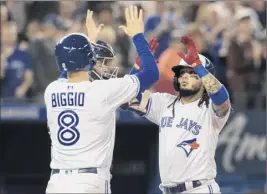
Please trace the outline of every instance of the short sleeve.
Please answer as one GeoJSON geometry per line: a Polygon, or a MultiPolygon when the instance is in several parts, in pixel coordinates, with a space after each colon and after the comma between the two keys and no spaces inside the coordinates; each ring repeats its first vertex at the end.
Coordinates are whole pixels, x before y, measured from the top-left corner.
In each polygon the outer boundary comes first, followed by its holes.
{"type": "Polygon", "coordinates": [[[169,98],[168,94],[164,93],[154,93],[152,94],[151,94],[149,99],[148,102],[147,107],[147,111],[145,117],[152,122],[158,125],[160,124],[160,120],[162,115],[162,112],[164,108],[165,105],[166,107],[166,100],[167,102],[169,98]]]}
{"type": "MultiPolygon", "coordinates": [[[[217,130],[215,131],[220,132],[225,125],[228,120],[230,116],[231,111],[231,107],[230,107],[225,115],[221,117],[217,116],[215,111],[212,105],[208,107],[210,108],[209,109],[212,121],[213,127],[217,130]]],[[[209,103],[212,104],[212,102],[209,103]]]]}
{"type": "Polygon", "coordinates": [[[105,85],[106,91],[107,103],[112,109],[117,108],[121,105],[131,100],[136,97],[139,91],[140,85],[140,83],[136,75],[126,75],[122,78],[118,78],[112,79],[107,80],[106,87],[105,85]]]}

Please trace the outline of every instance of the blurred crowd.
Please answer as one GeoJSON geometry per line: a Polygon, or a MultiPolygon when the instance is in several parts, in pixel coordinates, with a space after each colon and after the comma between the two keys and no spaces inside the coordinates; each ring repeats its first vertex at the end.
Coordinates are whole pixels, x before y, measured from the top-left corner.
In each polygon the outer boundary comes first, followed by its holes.
{"type": "Polygon", "coordinates": [[[228,1],[208,2],[198,1],[187,2],[169,1],[122,1],[118,2],[92,1],[11,1],[1,2],[1,99],[9,101],[43,103],[43,93],[48,84],[59,76],[54,55],[54,48],[57,41],[69,33],[76,32],[87,33],[85,22],[87,9],[93,10],[96,21],[105,25],[99,36],[100,39],[113,46],[116,52],[116,58],[112,65],[119,67],[119,77],[128,73],[134,63],[136,52],[131,40],[118,26],[125,23],[124,12],[124,7],[133,4],[144,10],[145,30],[145,35],[148,41],[152,37],[157,37],[160,45],[155,57],[159,60],[158,64],[160,71],[160,81],[151,89],[155,91],[173,93],[171,67],[179,62],[179,57],[176,53],[185,49],[179,40],[182,35],[188,34],[196,41],[199,52],[209,58],[216,67],[216,76],[230,91],[231,97],[237,110],[261,108],[265,110],[266,76],[266,1],[261,0],[239,1],[228,1]]]}

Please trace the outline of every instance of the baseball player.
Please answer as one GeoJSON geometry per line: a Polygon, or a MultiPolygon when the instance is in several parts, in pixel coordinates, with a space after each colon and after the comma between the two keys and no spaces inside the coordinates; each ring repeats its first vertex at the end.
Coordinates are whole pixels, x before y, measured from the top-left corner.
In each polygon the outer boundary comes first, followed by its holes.
{"type": "MultiPolygon", "coordinates": [[[[96,64],[89,72],[89,79],[91,82],[95,80],[107,79],[112,78],[116,78],[118,73],[118,67],[111,67],[107,65],[110,61],[115,59],[115,52],[111,46],[103,41],[97,39],[100,32],[103,28],[104,26],[105,25],[101,24],[97,26],[93,18],[93,11],[89,10],[87,10],[86,24],[87,32],[87,38],[94,48],[95,55],[96,59],[96,64]]],[[[60,73],[59,79],[67,79],[67,71],[64,71],[60,73]]]]}
{"type": "Polygon", "coordinates": [[[122,78],[116,78],[89,81],[90,73],[88,74],[95,66],[97,61],[96,57],[95,48],[85,35],[77,33],[70,34],[60,40],[57,44],[55,50],[55,54],[59,70],[67,72],[67,79],[59,79],[50,83],[46,89],[44,96],[47,112],[47,122],[52,143],[51,150],[52,157],[50,166],[52,170],[49,182],[46,189],[46,193],[111,193],[110,188],[110,168],[112,160],[115,136],[115,125],[116,123],[115,112],[118,107],[136,97],[140,96],[143,91],[148,88],[159,79],[159,74],[155,59],[144,36],[143,13],[141,9],[138,13],[137,7],[132,6],[125,11],[127,26],[119,26],[132,38],[140,58],[140,63],[141,71],[133,75],[126,75],[122,78]]]}
{"type": "MultiPolygon", "coordinates": [[[[216,165],[214,157],[219,134],[222,129],[229,118],[231,106],[228,93],[226,89],[214,76],[214,67],[210,60],[198,53],[194,42],[189,36],[182,36],[181,41],[187,48],[187,54],[179,53],[181,60],[178,65],[171,68],[174,73],[173,85],[175,90],[180,94],[176,96],[165,93],[151,93],[147,91],[144,92],[142,100],[139,104],[135,103],[130,103],[129,109],[138,113],[159,126],[159,165],[161,181],[160,188],[164,194],[189,193],[220,193],[220,189],[218,185],[215,181],[216,173],[216,165]]],[[[132,72],[138,71],[134,69],[132,72]]]]}

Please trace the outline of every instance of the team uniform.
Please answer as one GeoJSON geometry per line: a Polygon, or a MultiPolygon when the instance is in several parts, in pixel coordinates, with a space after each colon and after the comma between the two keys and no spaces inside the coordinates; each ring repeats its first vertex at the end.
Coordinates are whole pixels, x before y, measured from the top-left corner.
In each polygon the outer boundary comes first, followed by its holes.
{"type": "MultiPolygon", "coordinates": [[[[165,194],[190,193],[220,193],[220,189],[218,185],[215,181],[216,174],[215,151],[217,146],[218,138],[220,132],[229,118],[230,112],[230,107],[223,115],[219,115],[214,109],[214,102],[218,105],[224,103],[228,98],[228,93],[222,85],[216,94],[207,94],[205,87],[201,98],[189,103],[183,104],[180,97],[165,93],[157,93],[151,94],[145,92],[142,99],[139,104],[129,102],[129,110],[133,111],[146,118],[159,126],[159,168],[161,180],[160,189],[165,194]],[[209,95],[207,99],[203,100],[203,95],[209,95]],[[200,105],[200,100],[202,104],[200,105]]],[[[174,89],[181,94],[180,87],[178,79],[181,75],[181,71],[185,68],[193,68],[181,58],[178,64],[171,69],[174,73],[173,82],[174,89]]],[[[200,69],[200,74],[215,74],[215,70],[213,65],[209,59],[199,54],[198,56],[201,63],[200,69]]],[[[195,73],[199,70],[194,69],[195,73]]],[[[187,96],[192,96],[192,93],[187,96]]]]}
{"type": "Polygon", "coordinates": [[[51,148],[51,162],[50,166],[52,170],[49,182],[46,189],[46,193],[111,193],[110,188],[110,180],[111,178],[110,169],[112,161],[115,137],[116,111],[121,105],[141,96],[141,92],[148,88],[160,78],[155,59],[149,48],[149,46],[142,33],[137,34],[132,38],[140,57],[142,72],[132,75],[126,75],[122,78],[114,78],[116,68],[111,74],[111,71],[102,71],[102,65],[97,65],[97,62],[103,62],[107,59],[114,59],[114,53],[111,47],[102,41],[92,45],[85,35],[77,33],[73,33],[61,39],[56,45],[55,54],[58,66],[61,73],[60,79],[53,82],[46,88],[44,96],[47,112],[47,123],[52,143],[51,148]],[[84,81],[73,82],[67,76],[84,81]]]}
{"type": "Polygon", "coordinates": [[[172,109],[167,106],[172,103],[177,96],[164,93],[155,93],[150,96],[148,104],[147,112],[145,116],[146,118],[159,126],[159,161],[161,181],[160,189],[167,194],[166,188],[177,187],[172,189],[168,192],[177,193],[181,191],[181,187],[185,187],[187,193],[219,193],[220,191],[219,187],[215,181],[216,173],[215,152],[219,134],[228,119],[230,113],[230,109],[224,117],[217,117],[212,107],[211,102],[208,108],[203,104],[200,108],[198,105],[199,100],[197,100],[188,104],[183,104],[179,100],[175,105],[175,115],[173,118],[172,109]],[[177,183],[185,183],[185,185],[177,186],[177,183]],[[193,185],[200,185],[194,189],[193,185]]]}
{"type": "Polygon", "coordinates": [[[139,81],[135,75],[127,75],[123,78],[104,80],[97,80],[93,82],[69,83],[65,80],[61,79],[53,82],[48,86],[45,92],[45,102],[47,109],[47,123],[49,128],[52,144],[51,150],[52,152],[52,160],[50,166],[52,170],[52,174],[46,190],[47,193],[110,193],[109,183],[111,177],[110,172],[115,138],[116,110],[120,105],[130,100],[136,96],[139,90],[139,81]],[[89,173],[77,173],[83,171],[89,173]]]}

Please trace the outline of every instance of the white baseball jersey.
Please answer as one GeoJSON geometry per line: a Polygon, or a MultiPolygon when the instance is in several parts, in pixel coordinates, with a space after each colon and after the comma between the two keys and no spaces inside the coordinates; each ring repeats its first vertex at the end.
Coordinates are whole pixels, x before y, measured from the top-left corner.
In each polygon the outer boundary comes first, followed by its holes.
{"type": "Polygon", "coordinates": [[[182,104],[179,100],[175,104],[175,115],[173,118],[172,110],[172,106],[168,107],[175,100],[176,96],[164,93],[155,93],[150,96],[146,117],[146,118],[158,125],[159,125],[159,165],[162,184],[166,186],[181,182],[199,180],[212,179],[216,177],[216,165],[214,157],[219,133],[225,124],[230,114],[230,108],[226,116],[220,118],[215,115],[211,102],[211,100],[208,109],[204,103],[201,107],[198,106],[199,100],[186,104],[182,104]]]}
{"type": "Polygon", "coordinates": [[[47,87],[44,95],[47,112],[47,123],[49,128],[52,145],[52,157],[50,167],[53,169],[74,169],[90,167],[105,168],[107,173],[105,176],[108,178],[112,160],[113,154],[115,136],[116,110],[120,105],[129,101],[136,96],[139,91],[139,79],[134,75],[126,75],[126,77],[106,80],[99,80],[92,82],[86,81],[78,83],[69,83],[65,80],[57,80],[53,82],[47,87]]]}

